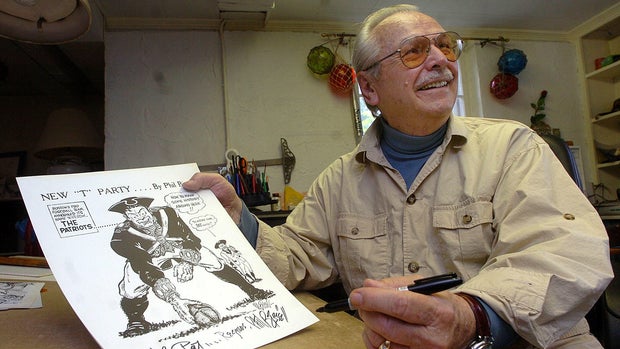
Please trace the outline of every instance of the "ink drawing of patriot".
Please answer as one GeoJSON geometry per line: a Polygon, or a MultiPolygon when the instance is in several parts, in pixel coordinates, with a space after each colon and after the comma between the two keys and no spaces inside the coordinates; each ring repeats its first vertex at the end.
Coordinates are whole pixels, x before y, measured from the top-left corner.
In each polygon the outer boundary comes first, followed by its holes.
{"type": "MultiPolygon", "coordinates": [[[[152,206],[153,198],[132,196],[121,200],[109,207],[109,211],[121,214],[125,220],[115,227],[110,244],[112,249],[126,260],[122,278],[118,285],[120,300],[120,306],[127,319],[127,326],[120,336],[131,337],[157,330],[175,323],[180,320],[199,328],[211,327],[225,321],[226,317],[221,315],[214,305],[217,299],[196,299],[183,294],[178,285],[188,283],[195,279],[195,273],[209,273],[217,278],[212,278],[217,284],[200,284],[201,288],[220,288],[222,283],[234,285],[247,296],[236,305],[241,306],[257,300],[266,299],[274,295],[273,291],[256,288],[252,283],[259,281],[248,267],[239,268],[223,257],[217,255],[195,234],[171,206],[152,206]],[[149,292],[173,308],[178,317],[165,322],[152,323],[144,315],[149,306],[149,292]]],[[[239,255],[236,259],[242,264],[243,257],[239,255]]],[[[229,248],[219,243],[216,248],[229,248]]]]}

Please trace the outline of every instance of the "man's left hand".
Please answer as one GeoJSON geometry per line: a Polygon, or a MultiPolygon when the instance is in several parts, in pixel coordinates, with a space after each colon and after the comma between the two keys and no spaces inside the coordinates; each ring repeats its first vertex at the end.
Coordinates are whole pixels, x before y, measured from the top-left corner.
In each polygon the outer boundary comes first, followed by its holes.
{"type": "Polygon", "coordinates": [[[415,279],[411,277],[396,277],[380,281],[372,280],[365,280],[364,287],[353,290],[350,296],[351,303],[358,311],[365,324],[363,339],[367,348],[376,349],[388,339],[391,343],[390,348],[464,348],[473,339],[476,329],[476,322],[472,311],[466,301],[458,296],[446,291],[437,293],[430,296],[404,291],[397,291],[397,287],[411,284],[415,279]]]}

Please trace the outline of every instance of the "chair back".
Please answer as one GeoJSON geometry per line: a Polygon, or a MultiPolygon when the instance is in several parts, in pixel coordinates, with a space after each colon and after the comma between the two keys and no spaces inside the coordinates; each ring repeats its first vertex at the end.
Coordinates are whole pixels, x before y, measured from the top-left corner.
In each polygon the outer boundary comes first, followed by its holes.
{"type": "Polygon", "coordinates": [[[577,166],[576,162],[572,153],[569,147],[564,140],[560,137],[550,134],[541,134],[541,138],[547,142],[553,152],[560,161],[568,173],[578,186],[580,188],[582,188],[582,183],[577,166]]]}

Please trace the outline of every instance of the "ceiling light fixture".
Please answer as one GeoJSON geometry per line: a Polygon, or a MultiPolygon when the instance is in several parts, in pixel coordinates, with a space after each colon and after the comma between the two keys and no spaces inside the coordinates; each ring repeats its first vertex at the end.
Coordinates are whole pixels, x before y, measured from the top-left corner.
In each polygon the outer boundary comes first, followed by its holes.
{"type": "Polygon", "coordinates": [[[37,44],[58,44],[75,40],[87,32],[90,28],[92,20],[92,13],[88,0],[2,0],[0,4],[0,36],[13,40],[37,44]]]}

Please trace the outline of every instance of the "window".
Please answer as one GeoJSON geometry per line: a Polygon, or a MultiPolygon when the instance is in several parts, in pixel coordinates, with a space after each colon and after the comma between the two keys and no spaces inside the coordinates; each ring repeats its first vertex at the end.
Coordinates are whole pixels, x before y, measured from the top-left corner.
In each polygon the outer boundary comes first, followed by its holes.
{"type": "Polygon", "coordinates": [[[368,108],[362,95],[358,84],[355,81],[353,88],[352,98],[354,122],[356,141],[359,142],[362,136],[366,131],[370,125],[374,120],[372,113],[368,108]]]}
{"type": "MultiPolygon", "coordinates": [[[[462,75],[463,74],[459,73],[458,78],[458,82],[457,95],[455,103],[452,111],[454,115],[459,116],[464,116],[466,115],[465,106],[465,101],[463,92],[462,79],[462,75]]],[[[459,72],[461,71],[460,69],[459,72]]]]}

